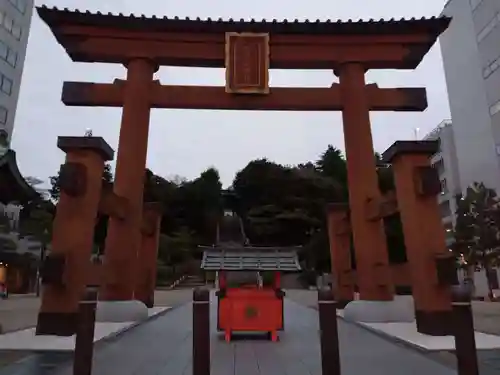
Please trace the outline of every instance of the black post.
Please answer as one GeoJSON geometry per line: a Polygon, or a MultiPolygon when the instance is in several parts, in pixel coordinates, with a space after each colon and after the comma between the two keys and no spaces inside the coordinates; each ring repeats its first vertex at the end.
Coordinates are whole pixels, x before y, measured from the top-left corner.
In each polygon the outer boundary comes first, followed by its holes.
{"type": "Polygon", "coordinates": [[[455,342],[455,348],[457,360],[458,375],[479,375],[477,355],[474,330],[473,317],[471,301],[471,293],[470,289],[463,286],[452,286],[453,325],[455,342]]]}
{"type": "Polygon", "coordinates": [[[79,301],[78,321],[76,331],[75,348],[73,366],[73,375],[92,375],[92,370],[93,354],[95,321],[98,287],[87,286],[83,300],[79,301]]]}
{"type": "Polygon", "coordinates": [[[341,375],[341,369],[339,347],[339,343],[337,317],[337,302],[334,300],[332,291],[327,289],[320,289],[318,292],[319,320],[320,328],[321,362],[322,362],[322,375],[341,375]]]}
{"type": "Polygon", "coordinates": [[[193,291],[193,354],[192,365],[193,375],[210,375],[210,303],[209,290],[201,288],[198,288],[193,291]]]}

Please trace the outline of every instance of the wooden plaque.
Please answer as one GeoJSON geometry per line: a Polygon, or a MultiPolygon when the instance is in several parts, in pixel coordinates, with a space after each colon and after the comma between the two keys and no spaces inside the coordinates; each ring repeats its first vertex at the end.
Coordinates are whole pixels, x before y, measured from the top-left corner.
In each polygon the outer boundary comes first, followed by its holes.
{"type": "Polygon", "coordinates": [[[269,94],[269,34],[265,33],[244,33],[228,32],[226,35],[225,55],[226,77],[226,92],[233,94],[269,94]]]}

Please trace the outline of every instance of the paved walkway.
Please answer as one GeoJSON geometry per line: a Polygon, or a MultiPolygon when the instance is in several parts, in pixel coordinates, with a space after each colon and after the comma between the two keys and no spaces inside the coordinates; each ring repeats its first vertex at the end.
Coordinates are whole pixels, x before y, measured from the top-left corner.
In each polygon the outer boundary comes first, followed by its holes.
{"type": "MultiPolygon", "coordinates": [[[[282,375],[294,375],[321,374],[320,354],[317,312],[287,299],[285,306],[286,331],[281,333],[281,342],[275,343],[264,340],[236,340],[229,344],[224,342],[215,332],[215,304],[212,304],[212,375],[282,375]]],[[[94,355],[94,375],[191,375],[192,331],[192,314],[191,305],[187,304],[171,311],[162,317],[145,324],[116,340],[98,348],[94,355]]],[[[365,373],[372,375],[447,375],[456,374],[452,370],[416,352],[395,344],[354,325],[339,321],[343,375],[357,375],[365,373]]],[[[71,375],[71,370],[69,366],[54,373],[58,375],[71,375]]]]}

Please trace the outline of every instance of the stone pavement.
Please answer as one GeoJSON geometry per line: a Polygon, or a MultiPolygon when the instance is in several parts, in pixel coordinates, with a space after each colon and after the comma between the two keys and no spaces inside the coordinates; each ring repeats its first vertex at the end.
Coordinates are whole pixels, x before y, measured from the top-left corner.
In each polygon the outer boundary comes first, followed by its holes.
{"type": "MultiPolygon", "coordinates": [[[[212,343],[212,375],[219,375],[272,375],[294,375],[321,374],[321,370],[317,312],[286,299],[285,306],[285,331],[280,333],[281,340],[277,343],[258,339],[236,340],[227,344],[215,331],[215,304],[212,303],[211,315],[212,343]]],[[[94,368],[93,375],[168,375],[190,375],[192,371],[191,363],[192,345],[192,315],[191,304],[187,304],[171,311],[161,317],[137,327],[119,338],[96,348],[94,355],[94,368]]],[[[414,351],[386,340],[352,324],[339,321],[341,347],[342,375],[368,374],[373,375],[451,375],[456,373],[445,366],[414,351]]],[[[53,373],[53,375],[71,375],[71,366],[69,365],[53,373]]]]}
{"type": "MultiPolygon", "coordinates": [[[[494,302],[489,302],[473,301],[474,323],[476,330],[481,332],[500,335],[500,303],[494,302]]],[[[478,358],[480,369],[480,375],[496,375],[500,374],[500,350],[478,350],[478,358]]],[[[317,307],[317,292],[306,290],[287,290],[287,297],[304,306],[315,308],[317,307]]],[[[451,368],[456,369],[456,357],[454,352],[446,351],[435,351],[433,352],[422,353],[427,357],[437,361],[451,368]]]]}
{"type": "MultiPolygon", "coordinates": [[[[5,300],[0,300],[0,323],[4,333],[32,327],[36,325],[37,316],[40,305],[40,299],[31,294],[25,296],[19,295],[5,300]]],[[[192,297],[192,291],[186,289],[182,290],[155,291],[155,306],[167,306],[174,307],[188,302],[192,297]]]]}
{"type": "Polygon", "coordinates": [[[40,304],[40,299],[32,295],[22,296],[10,297],[4,300],[0,300],[0,323],[3,333],[13,331],[30,327],[35,325],[40,304]]]}
{"type": "MultiPolygon", "coordinates": [[[[32,295],[26,295],[24,296],[12,296],[6,300],[0,300],[0,324],[3,328],[5,333],[35,326],[40,303],[40,299],[32,295]]],[[[61,360],[67,356],[51,353],[33,355],[33,352],[21,350],[14,351],[10,350],[0,350],[0,375],[9,374],[21,374],[19,368],[30,369],[33,367],[47,368],[51,368],[54,363],[54,358],[58,359],[55,363],[60,364],[61,360]],[[21,365],[12,365],[21,360],[23,360],[21,365]]],[[[186,289],[182,290],[155,291],[156,306],[168,306],[175,307],[189,302],[192,298],[192,291],[186,289]]],[[[29,370],[26,374],[36,374],[33,370],[29,370]]]]}

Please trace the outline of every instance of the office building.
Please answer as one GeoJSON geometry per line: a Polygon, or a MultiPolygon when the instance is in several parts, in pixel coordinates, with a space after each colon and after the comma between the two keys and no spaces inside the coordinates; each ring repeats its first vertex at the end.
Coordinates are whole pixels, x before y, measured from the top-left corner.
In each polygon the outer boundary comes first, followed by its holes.
{"type": "Polygon", "coordinates": [[[452,241],[452,231],[456,221],[457,197],[461,194],[460,177],[455,141],[453,123],[449,120],[445,120],[424,137],[424,140],[438,140],[440,145],[439,152],[432,156],[431,161],[432,166],[437,169],[441,183],[441,194],[438,195],[438,201],[444,227],[447,233],[447,241],[449,245],[452,241]]]}
{"type": "Polygon", "coordinates": [[[500,193],[500,22],[500,0],[449,0],[444,7],[443,14],[453,17],[450,27],[441,37],[440,41],[450,106],[461,190],[463,191],[474,182],[481,182],[500,193]]]}
{"type": "Polygon", "coordinates": [[[34,0],[0,0],[0,129],[7,133],[9,141],[11,139],[14,126],[16,110],[27,47],[29,33],[34,5],[34,0]]]}

